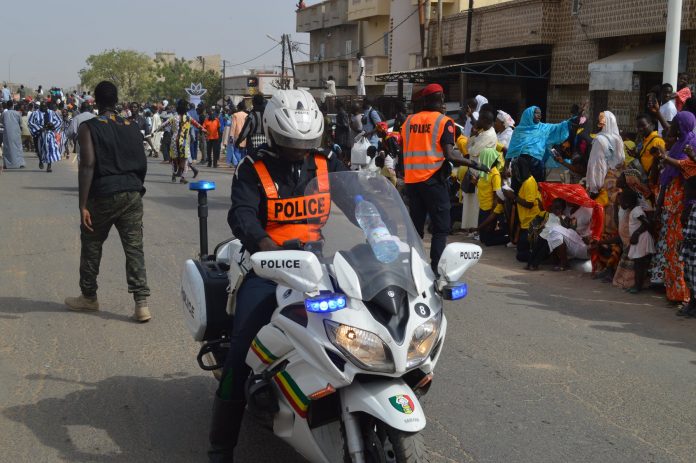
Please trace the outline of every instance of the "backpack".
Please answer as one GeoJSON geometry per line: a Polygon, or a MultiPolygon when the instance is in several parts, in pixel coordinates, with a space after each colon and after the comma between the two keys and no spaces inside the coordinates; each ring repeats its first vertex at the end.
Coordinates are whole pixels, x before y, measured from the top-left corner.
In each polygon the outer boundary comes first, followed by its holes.
{"type": "Polygon", "coordinates": [[[373,108],[371,108],[369,113],[369,117],[370,119],[368,122],[368,117],[364,115],[363,114],[362,121],[363,126],[367,124],[369,122],[374,126],[376,127],[377,121],[376,123],[374,119],[373,112],[377,114],[380,120],[380,121],[385,122],[386,120],[381,112],[373,108]]]}

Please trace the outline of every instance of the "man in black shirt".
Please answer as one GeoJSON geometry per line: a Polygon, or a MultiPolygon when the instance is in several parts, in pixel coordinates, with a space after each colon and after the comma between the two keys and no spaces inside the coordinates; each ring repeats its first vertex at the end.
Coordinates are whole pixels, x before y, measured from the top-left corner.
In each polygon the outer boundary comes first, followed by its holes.
{"type": "Polygon", "coordinates": [[[147,162],[138,125],[117,115],[115,108],[118,98],[116,86],[104,80],[95,89],[96,102],[100,115],[80,125],[78,136],[81,151],[78,175],[79,181],[79,206],[81,218],[80,297],[66,298],[65,303],[73,311],[94,311],[100,309],[97,297],[97,280],[103,245],[113,225],[118,230],[126,257],[126,276],[129,293],[133,294],[135,305],[134,319],[138,322],[146,322],[152,319],[146,302],[150,292],[147,283],[143,249],[143,210],[142,197],[145,193],[144,182],[147,169],[147,162]]]}

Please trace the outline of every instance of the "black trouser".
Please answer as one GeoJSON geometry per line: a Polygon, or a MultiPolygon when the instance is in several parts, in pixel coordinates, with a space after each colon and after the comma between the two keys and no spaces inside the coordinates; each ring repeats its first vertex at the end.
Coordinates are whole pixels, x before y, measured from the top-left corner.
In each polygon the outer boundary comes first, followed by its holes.
{"type": "Polygon", "coordinates": [[[529,258],[529,265],[536,268],[551,255],[551,250],[550,252],[548,241],[540,236],[538,236],[535,242],[534,247],[529,258]]]}
{"type": "Polygon", "coordinates": [[[276,294],[276,283],[258,276],[253,272],[248,274],[240,287],[236,300],[236,309],[234,319],[233,333],[230,339],[230,348],[225,363],[217,395],[224,400],[245,400],[244,386],[250,372],[249,368],[246,364],[246,356],[253,340],[262,327],[269,323],[273,313],[277,307],[276,294]]]}
{"type": "Polygon", "coordinates": [[[406,184],[406,192],[409,202],[409,210],[411,218],[419,235],[423,238],[426,216],[429,214],[433,229],[430,254],[432,270],[437,274],[437,265],[447,243],[447,237],[451,229],[450,218],[450,203],[448,187],[445,182],[432,178],[425,182],[406,184]]]}
{"type": "Polygon", "coordinates": [[[172,139],[172,134],[169,132],[164,132],[161,142],[161,149],[163,156],[164,161],[170,161],[170,150],[172,139]]]}
{"type": "MultiPolygon", "coordinates": [[[[479,230],[480,240],[486,246],[490,246],[503,245],[510,241],[507,232],[507,227],[503,219],[501,221],[501,216],[497,216],[495,220],[485,228],[479,230]],[[500,221],[500,227],[497,226],[500,221]]],[[[478,223],[479,227],[488,218],[490,214],[494,213],[492,210],[486,211],[479,209],[478,223]]]]}
{"type": "Polygon", "coordinates": [[[220,138],[212,140],[208,140],[206,145],[207,151],[207,157],[208,167],[210,167],[212,162],[213,167],[217,167],[220,155],[221,143],[220,138]]]}
{"type": "Polygon", "coordinates": [[[528,238],[529,234],[529,229],[520,229],[519,237],[517,244],[517,251],[516,258],[518,261],[528,263],[530,256],[530,246],[528,238]]]}

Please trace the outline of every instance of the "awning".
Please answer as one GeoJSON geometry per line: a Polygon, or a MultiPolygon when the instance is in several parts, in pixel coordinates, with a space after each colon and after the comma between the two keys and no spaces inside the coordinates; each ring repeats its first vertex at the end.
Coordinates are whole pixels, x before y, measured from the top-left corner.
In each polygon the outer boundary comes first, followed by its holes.
{"type": "MultiPolygon", "coordinates": [[[[649,72],[662,73],[664,61],[664,44],[658,44],[642,47],[638,47],[614,54],[589,64],[590,80],[589,91],[601,90],[634,91],[634,83],[633,74],[639,72],[649,72]]],[[[686,69],[686,46],[682,46],[680,50],[679,69],[683,73],[686,69]]]]}
{"type": "Polygon", "coordinates": [[[536,56],[516,57],[471,63],[465,63],[405,71],[378,74],[374,76],[376,82],[396,82],[401,79],[407,82],[421,83],[446,76],[454,76],[462,74],[537,79],[548,80],[550,73],[550,55],[540,55],[536,56]]]}

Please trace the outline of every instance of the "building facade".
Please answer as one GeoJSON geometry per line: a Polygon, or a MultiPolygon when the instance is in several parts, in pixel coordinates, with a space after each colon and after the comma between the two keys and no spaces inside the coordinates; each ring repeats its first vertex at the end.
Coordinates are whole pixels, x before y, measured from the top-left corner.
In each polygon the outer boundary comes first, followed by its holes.
{"type": "MultiPolygon", "coordinates": [[[[256,69],[240,75],[231,76],[225,77],[224,82],[225,97],[237,97],[246,98],[260,93],[267,97],[272,96],[281,86],[281,74],[272,70],[256,69]]],[[[294,82],[290,75],[284,76],[289,83],[289,88],[294,88],[294,82]]]]}
{"type": "MultiPolygon", "coordinates": [[[[528,105],[535,104],[545,107],[548,120],[560,120],[568,117],[570,106],[586,99],[597,112],[607,108],[615,113],[621,127],[630,131],[636,114],[645,108],[645,95],[651,88],[661,83],[667,0],[516,0],[495,2],[475,8],[472,18],[470,62],[494,60],[511,57],[548,55],[550,62],[550,72],[545,82],[532,84],[527,81],[481,75],[468,77],[468,93],[481,92],[493,102],[519,114],[528,105]]],[[[468,11],[463,11],[447,17],[442,22],[443,55],[446,64],[463,63],[467,33],[468,11]]],[[[696,68],[696,0],[684,0],[683,7],[680,65],[680,71],[688,71],[694,79],[696,68]]],[[[432,55],[437,49],[438,25],[433,24],[429,50],[432,55]]]]}
{"type": "Polygon", "coordinates": [[[296,28],[297,32],[310,33],[310,48],[308,60],[295,64],[297,85],[310,88],[316,94],[322,92],[329,76],[333,76],[336,83],[338,94],[354,94],[360,72],[356,53],[362,53],[365,61],[366,87],[369,94],[380,94],[385,84],[374,81],[373,75],[389,71],[391,8],[393,0],[327,0],[297,11],[296,28]]]}

